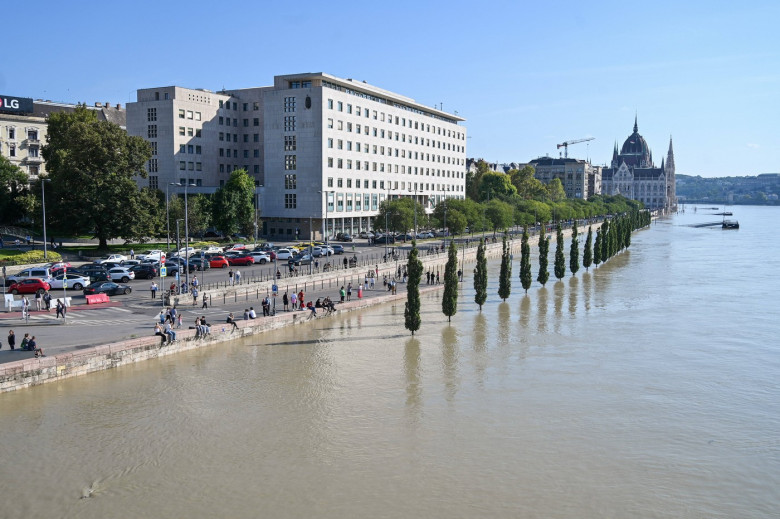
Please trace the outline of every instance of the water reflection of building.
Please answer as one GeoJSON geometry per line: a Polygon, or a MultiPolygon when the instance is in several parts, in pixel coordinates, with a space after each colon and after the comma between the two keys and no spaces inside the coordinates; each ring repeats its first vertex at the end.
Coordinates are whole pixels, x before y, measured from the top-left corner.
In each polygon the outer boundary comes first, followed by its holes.
{"type": "Polygon", "coordinates": [[[610,168],[605,168],[602,173],[602,193],[607,195],[620,194],[628,198],[642,201],[648,209],[658,209],[675,210],[677,205],[674,157],[671,138],[666,159],[662,161],[660,168],[655,166],[650,149],[645,140],[638,132],[638,126],[635,118],[633,133],[627,138],[619,152],[616,144],[613,152],[613,156],[610,168]]]}

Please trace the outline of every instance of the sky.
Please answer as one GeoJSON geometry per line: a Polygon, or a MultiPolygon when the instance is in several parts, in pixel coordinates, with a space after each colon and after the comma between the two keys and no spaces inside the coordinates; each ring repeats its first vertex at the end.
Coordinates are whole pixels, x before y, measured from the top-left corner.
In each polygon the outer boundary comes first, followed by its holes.
{"type": "Polygon", "coordinates": [[[495,162],[527,162],[542,155],[558,156],[557,143],[593,136],[593,141],[572,145],[568,156],[603,164],[610,162],[615,141],[620,146],[631,133],[635,118],[658,166],[673,138],[677,173],[713,177],[780,172],[780,29],[780,1],[685,1],[620,2],[592,1],[410,1],[378,2],[252,1],[116,1],[109,2],[40,0],[33,11],[16,10],[2,22],[6,51],[0,61],[0,94],[66,102],[131,103],[137,89],[171,85],[212,90],[272,85],[274,75],[316,71],[361,80],[466,118],[467,156],[495,162]]]}

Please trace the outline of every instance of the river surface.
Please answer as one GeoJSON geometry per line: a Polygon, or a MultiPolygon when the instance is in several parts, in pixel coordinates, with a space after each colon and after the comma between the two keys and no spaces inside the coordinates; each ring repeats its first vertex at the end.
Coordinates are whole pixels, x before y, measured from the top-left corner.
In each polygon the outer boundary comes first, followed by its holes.
{"type": "Polygon", "coordinates": [[[449,325],[440,310],[440,293],[423,296],[423,329],[412,339],[403,327],[403,304],[344,314],[264,335],[0,396],[0,489],[2,518],[151,518],[174,517],[463,518],[486,517],[592,518],[615,517],[767,518],[780,516],[780,360],[778,353],[779,208],[734,207],[741,229],[734,231],[689,226],[721,218],[691,208],[635,234],[630,249],[596,269],[521,293],[518,255],[514,256],[512,297],[504,303],[496,296],[498,265],[491,263],[490,298],[480,314],[474,303],[470,277],[463,283],[458,313],[449,325]]]}

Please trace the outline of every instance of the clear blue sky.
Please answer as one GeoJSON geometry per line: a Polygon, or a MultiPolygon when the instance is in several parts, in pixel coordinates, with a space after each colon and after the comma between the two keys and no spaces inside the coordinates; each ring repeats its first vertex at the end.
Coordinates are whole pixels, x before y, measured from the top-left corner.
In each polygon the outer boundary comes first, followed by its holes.
{"type": "Polygon", "coordinates": [[[0,90],[2,94],[70,102],[122,102],[134,101],[137,88],[167,85],[215,89],[270,85],[275,74],[320,71],[368,82],[430,105],[438,104],[465,117],[469,135],[467,156],[502,162],[524,162],[546,154],[557,155],[556,142],[592,136],[597,140],[570,147],[570,155],[602,164],[610,160],[614,142],[621,144],[631,132],[634,115],[659,164],[673,135],[678,173],[713,177],[780,172],[780,52],[780,2],[665,1],[641,2],[510,2],[492,1],[298,2],[128,1],[105,2],[44,0],[36,3],[33,11],[14,9],[18,23],[4,15],[3,33],[6,50],[0,64],[0,90]]]}

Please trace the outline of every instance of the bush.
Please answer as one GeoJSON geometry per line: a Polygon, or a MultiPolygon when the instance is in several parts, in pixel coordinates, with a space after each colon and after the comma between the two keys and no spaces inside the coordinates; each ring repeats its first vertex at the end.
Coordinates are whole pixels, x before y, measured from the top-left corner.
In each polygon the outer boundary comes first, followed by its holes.
{"type": "Polygon", "coordinates": [[[33,264],[49,262],[57,262],[63,260],[59,253],[51,251],[48,252],[48,259],[44,259],[44,253],[40,250],[35,250],[11,255],[0,259],[0,265],[8,266],[13,265],[18,265],[33,264]]]}

